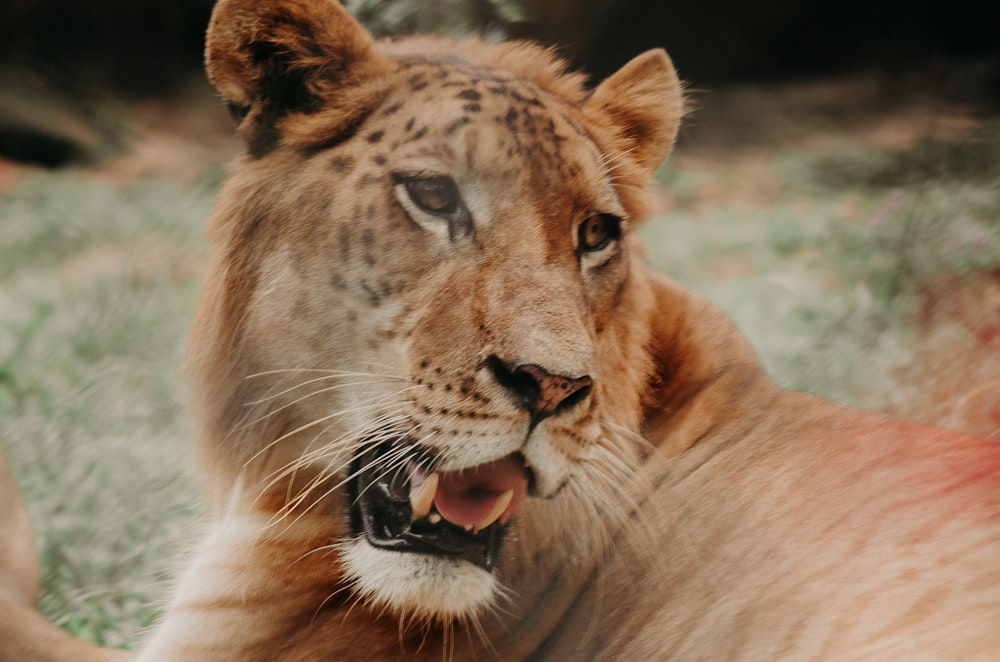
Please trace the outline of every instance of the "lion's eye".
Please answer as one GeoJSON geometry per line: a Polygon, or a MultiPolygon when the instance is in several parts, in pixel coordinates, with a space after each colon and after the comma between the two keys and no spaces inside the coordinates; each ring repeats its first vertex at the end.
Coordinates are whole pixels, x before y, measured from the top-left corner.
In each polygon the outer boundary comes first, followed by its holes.
{"type": "Polygon", "coordinates": [[[452,214],[458,209],[460,198],[455,182],[449,177],[443,176],[432,176],[408,179],[404,184],[408,195],[415,205],[424,211],[432,214],[443,215],[452,214]]]}
{"type": "Polygon", "coordinates": [[[447,232],[449,239],[454,240],[471,234],[473,230],[473,222],[471,214],[464,201],[455,181],[450,176],[400,173],[392,175],[397,198],[413,222],[422,227],[433,232],[447,232]]]}
{"type": "Polygon", "coordinates": [[[598,214],[587,219],[579,226],[579,251],[584,252],[595,252],[601,250],[620,236],[620,219],[610,214],[598,214]]]}

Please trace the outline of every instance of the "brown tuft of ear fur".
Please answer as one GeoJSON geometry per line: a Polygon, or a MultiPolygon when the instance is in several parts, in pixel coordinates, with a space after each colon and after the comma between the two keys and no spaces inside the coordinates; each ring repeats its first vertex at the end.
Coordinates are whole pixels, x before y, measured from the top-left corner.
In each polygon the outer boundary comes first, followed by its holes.
{"type": "Polygon", "coordinates": [[[584,112],[596,122],[609,126],[614,137],[610,148],[636,165],[643,180],[649,177],[667,157],[672,149],[684,110],[682,86],[671,60],[663,49],[653,49],[637,56],[599,85],[584,105],[584,112]]]}
{"type": "Polygon", "coordinates": [[[335,0],[220,0],[214,10],[207,34],[206,67],[209,79],[241,120],[240,131],[252,154],[258,156],[271,150],[282,138],[282,120],[291,115],[314,114],[322,110],[330,133],[346,129],[369,105],[372,84],[387,67],[387,62],[373,53],[371,35],[335,0]]]}

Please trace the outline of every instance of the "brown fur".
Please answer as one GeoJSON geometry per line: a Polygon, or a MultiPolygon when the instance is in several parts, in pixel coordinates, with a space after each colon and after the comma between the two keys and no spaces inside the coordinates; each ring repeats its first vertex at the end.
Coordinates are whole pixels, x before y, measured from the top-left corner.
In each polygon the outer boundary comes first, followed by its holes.
{"type": "MultiPolygon", "coordinates": [[[[662,50],[641,55],[591,92],[553,56],[531,45],[419,38],[377,44],[331,0],[224,0],[216,7],[207,46],[208,75],[237,113],[247,150],[222,192],[208,231],[217,246],[188,348],[201,467],[219,519],[196,553],[163,620],[140,649],[139,660],[494,659],[989,659],[1000,647],[1000,447],[964,435],[881,418],[780,389],[765,376],[751,348],[719,310],[648,269],[628,232],[647,215],[646,183],[671,148],[683,108],[678,78],[662,50]],[[534,471],[538,493],[516,518],[496,576],[508,597],[454,621],[364,594],[346,563],[347,507],[340,485],[364,435],[399,428],[436,452],[445,468],[470,467],[517,451],[534,471]],[[511,401],[487,369],[491,355],[594,381],[587,398],[525,433],[528,414],[511,401]],[[452,175],[471,210],[472,227],[453,227],[411,209],[391,177],[394,172],[452,175]],[[593,213],[622,217],[622,238],[598,258],[576,249],[576,227],[593,213]]],[[[17,588],[16,624],[41,628],[29,589],[17,588]]],[[[410,554],[398,554],[399,565],[421,576],[410,554]]],[[[0,642],[0,659],[18,659],[0,642]]],[[[427,603],[453,599],[429,591],[427,603]]]]}

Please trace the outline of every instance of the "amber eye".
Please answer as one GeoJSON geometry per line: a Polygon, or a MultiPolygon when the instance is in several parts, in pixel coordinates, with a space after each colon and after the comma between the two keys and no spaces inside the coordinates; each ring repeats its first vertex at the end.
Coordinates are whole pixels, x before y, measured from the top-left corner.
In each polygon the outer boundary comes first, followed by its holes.
{"type": "Polygon", "coordinates": [[[406,179],[405,184],[407,194],[416,206],[429,213],[438,215],[454,213],[458,209],[460,198],[455,183],[450,177],[442,176],[431,176],[406,179]]]}
{"type": "Polygon", "coordinates": [[[454,180],[447,175],[432,175],[401,173],[393,173],[392,178],[397,198],[411,220],[418,225],[433,232],[447,231],[448,238],[454,240],[471,234],[474,229],[472,216],[463,199],[454,180]]]}
{"type": "Polygon", "coordinates": [[[579,226],[579,251],[584,252],[595,252],[601,250],[620,236],[620,219],[610,214],[599,214],[589,218],[579,226]]]}

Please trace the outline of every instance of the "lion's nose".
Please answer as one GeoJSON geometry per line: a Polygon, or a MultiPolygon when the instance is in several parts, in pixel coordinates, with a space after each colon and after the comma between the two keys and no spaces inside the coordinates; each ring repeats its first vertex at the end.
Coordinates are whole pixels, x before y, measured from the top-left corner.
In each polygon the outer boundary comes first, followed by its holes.
{"type": "Polygon", "coordinates": [[[523,364],[511,367],[494,355],[487,361],[498,382],[508,390],[532,415],[533,423],[536,424],[543,419],[570,408],[585,399],[591,390],[593,379],[587,375],[576,377],[554,374],[537,364],[523,364]]]}

